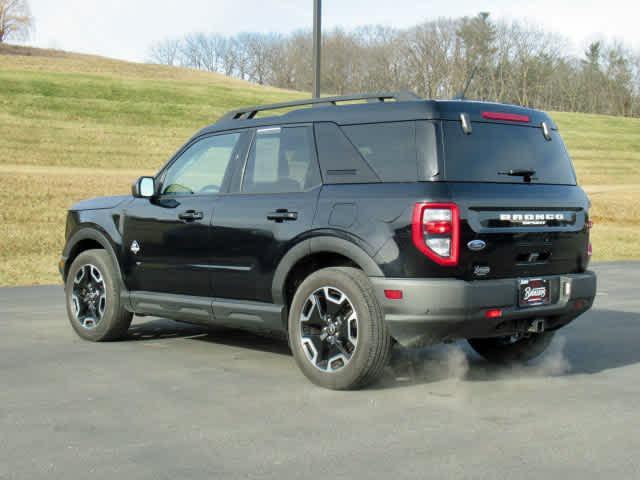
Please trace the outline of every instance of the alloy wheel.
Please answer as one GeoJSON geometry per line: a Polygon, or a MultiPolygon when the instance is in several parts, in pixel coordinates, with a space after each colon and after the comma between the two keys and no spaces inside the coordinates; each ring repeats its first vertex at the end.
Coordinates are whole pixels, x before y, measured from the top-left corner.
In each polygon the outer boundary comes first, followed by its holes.
{"type": "Polygon", "coordinates": [[[103,275],[97,267],[91,264],[85,264],[79,268],[75,275],[71,298],[74,317],[82,327],[89,330],[93,329],[99,324],[103,317],[106,309],[107,300],[106,295],[106,287],[103,275]]]}
{"type": "Polygon", "coordinates": [[[339,289],[329,286],[324,286],[316,290],[308,296],[303,306],[300,318],[300,343],[308,361],[321,371],[334,372],[343,368],[348,364],[356,350],[358,341],[358,315],[350,299],[339,289]]]}

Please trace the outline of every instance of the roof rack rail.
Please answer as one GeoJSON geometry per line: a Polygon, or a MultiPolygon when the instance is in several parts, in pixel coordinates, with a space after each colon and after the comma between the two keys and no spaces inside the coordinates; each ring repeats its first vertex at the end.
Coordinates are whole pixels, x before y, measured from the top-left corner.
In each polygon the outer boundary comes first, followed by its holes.
{"type": "Polygon", "coordinates": [[[364,100],[372,102],[383,102],[387,100],[404,101],[412,101],[423,100],[418,95],[408,91],[399,91],[397,92],[386,92],[328,97],[324,97],[288,102],[242,108],[231,111],[225,114],[219,121],[253,119],[258,112],[309,105],[314,106],[334,106],[341,102],[364,100]]]}

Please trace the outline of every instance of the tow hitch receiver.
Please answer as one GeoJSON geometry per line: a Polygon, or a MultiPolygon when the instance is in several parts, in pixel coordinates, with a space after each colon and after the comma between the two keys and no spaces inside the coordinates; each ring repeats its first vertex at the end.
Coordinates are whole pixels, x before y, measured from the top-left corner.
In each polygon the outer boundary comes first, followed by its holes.
{"type": "Polygon", "coordinates": [[[527,330],[528,332],[535,333],[540,333],[544,332],[545,328],[545,320],[543,319],[534,319],[527,330]]]}

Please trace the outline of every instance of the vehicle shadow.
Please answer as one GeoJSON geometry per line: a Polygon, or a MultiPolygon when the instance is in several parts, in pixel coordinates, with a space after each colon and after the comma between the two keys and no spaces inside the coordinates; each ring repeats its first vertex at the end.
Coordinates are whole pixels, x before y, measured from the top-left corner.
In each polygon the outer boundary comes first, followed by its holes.
{"type": "MultiPolygon", "coordinates": [[[[395,388],[417,384],[430,383],[451,379],[468,382],[590,374],[640,363],[640,314],[613,310],[597,309],[587,313],[565,328],[560,330],[546,353],[534,361],[522,366],[499,366],[491,364],[481,358],[463,341],[447,345],[438,345],[416,349],[405,349],[398,346],[394,347],[390,364],[381,380],[371,387],[375,389],[395,388]]],[[[287,342],[283,338],[257,334],[225,327],[207,327],[180,323],[165,319],[154,318],[149,320],[140,319],[131,326],[126,341],[144,341],[182,338],[282,355],[291,355],[287,342]]]]}
{"type": "Polygon", "coordinates": [[[158,318],[135,317],[134,323],[129,328],[125,341],[147,341],[176,338],[191,337],[193,336],[207,334],[210,329],[201,326],[176,322],[168,319],[158,318]]]}
{"type": "Polygon", "coordinates": [[[291,354],[286,340],[282,337],[264,334],[258,334],[222,326],[203,326],[183,323],[161,318],[153,318],[149,319],[136,317],[136,322],[132,324],[127,333],[126,341],[148,341],[181,338],[249,349],[285,355],[291,354]]]}
{"type": "Polygon", "coordinates": [[[208,342],[214,344],[218,344],[248,349],[281,355],[292,355],[286,340],[283,336],[277,336],[265,334],[259,334],[237,329],[219,327],[208,331],[205,335],[195,336],[190,339],[208,342]]]}
{"type": "Polygon", "coordinates": [[[415,349],[395,348],[391,363],[384,376],[373,388],[391,388],[453,379],[466,382],[506,380],[510,379],[563,376],[597,373],[634,364],[640,363],[640,314],[613,310],[598,309],[589,312],[558,332],[547,352],[537,359],[524,365],[512,366],[501,366],[492,364],[479,357],[466,342],[415,349]]]}

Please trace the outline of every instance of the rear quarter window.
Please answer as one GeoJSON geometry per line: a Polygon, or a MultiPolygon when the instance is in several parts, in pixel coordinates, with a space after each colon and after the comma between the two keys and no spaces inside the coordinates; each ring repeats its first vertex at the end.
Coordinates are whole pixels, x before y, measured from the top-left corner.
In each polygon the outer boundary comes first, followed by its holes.
{"type": "Polygon", "coordinates": [[[409,121],[405,122],[396,122],[350,125],[341,127],[344,133],[369,165],[384,182],[413,182],[433,176],[437,174],[437,150],[435,128],[432,122],[424,121],[409,121]]]}
{"type": "Polygon", "coordinates": [[[562,140],[557,131],[552,131],[550,142],[544,138],[541,128],[529,126],[474,122],[472,126],[472,134],[464,134],[459,121],[443,121],[444,143],[444,168],[446,181],[480,182],[522,183],[524,178],[510,176],[498,173],[510,170],[536,170],[531,183],[576,185],[576,179],[572,164],[562,140]]]}

